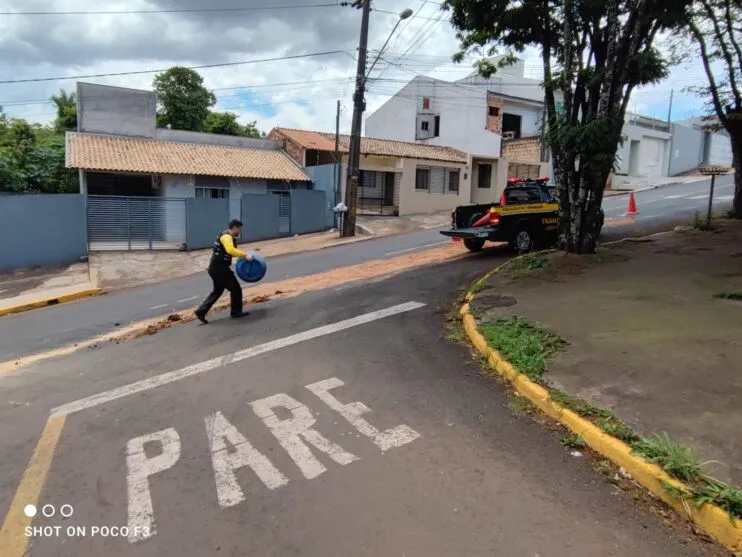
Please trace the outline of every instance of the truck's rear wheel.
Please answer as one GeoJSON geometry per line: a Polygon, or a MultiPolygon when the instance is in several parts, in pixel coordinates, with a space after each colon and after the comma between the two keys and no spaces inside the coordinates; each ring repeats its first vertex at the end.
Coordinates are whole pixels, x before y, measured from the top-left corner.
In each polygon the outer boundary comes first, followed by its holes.
{"type": "Polygon", "coordinates": [[[531,227],[525,224],[520,224],[516,229],[511,243],[511,247],[520,253],[524,253],[532,251],[535,249],[535,238],[531,227]]]}
{"type": "Polygon", "coordinates": [[[469,251],[474,252],[478,252],[482,250],[485,243],[485,239],[473,238],[466,238],[463,242],[465,246],[469,251]]]}

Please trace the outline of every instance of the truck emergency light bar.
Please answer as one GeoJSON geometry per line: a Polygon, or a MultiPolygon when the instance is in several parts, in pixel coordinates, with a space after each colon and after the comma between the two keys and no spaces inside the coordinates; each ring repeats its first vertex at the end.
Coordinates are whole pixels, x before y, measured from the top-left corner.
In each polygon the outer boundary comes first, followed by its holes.
{"type": "Polygon", "coordinates": [[[549,182],[549,176],[542,176],[534,179],[530,178],[511,178],[507,179],[507,184],[512,185],[516,184],[536,181],[537,182],[549,182]]]}

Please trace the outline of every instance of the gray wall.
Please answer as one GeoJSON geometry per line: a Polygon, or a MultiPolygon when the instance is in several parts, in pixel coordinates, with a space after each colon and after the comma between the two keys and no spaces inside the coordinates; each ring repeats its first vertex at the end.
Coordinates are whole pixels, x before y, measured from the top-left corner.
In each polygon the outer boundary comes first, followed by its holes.
{"type": "Polygon", "coordinates": [[[279,196],[271,194],[245,194],[242,198],[242,217],[243,227],[241,237],[242,241],[255,241],[279,237],[282,235],[279,231],[279,196]]]}
{"type": "Polygon", "coordinates": [[[304,234],[322,231],[332,226],[332,220],[333,214],[327,202],[327,196],[324,191],[310,190],[294,190],[291,196],[291,234],[304,234]]]}
{"type": "Polygon", "coordinates": [[[155,138],[156,118],[156,98],[154,92],[77,82],[77,93],[78,131],[92,133],[116,134],[151,138],[155,138]]]}
{"type": "MultiPolygon", "coordinates": [[[[334,198],[335,194],[334,189],[334,172],[335,164],[313,166],[304,168],[305,173],[313,180],[315,190],[324,191],[328,215],[326,225],[329,227],[336,227],[335,216],[332,210],[336,203],[334,198]]],[[[345,179],[342,173],[344,166],[338,165],[337,170],[341,175],[340,185],[344,183],[345,179]]],[[[342,200],[341,192],[338,192],[338,200],[342,200]]]]}
{"type": "Polygon", "coordinates": [[[159,127],[156,131],[156,140],[176,142],[203,144],[249,148],[274,150],[278,150],[282,148],[281,142],[272,140],[215,134],[180,130],[172,130],[159,127]]]}
{"type": "Polygon", "coordinates": [[[188,250],[208,248],[212,246],[218,234],[226,228],[230,219],[230,212],[229,199],[203,199],[191,198],[186,200],[186,242],[188,250]]]}
{"type": "Polygon", "coordinates": [[[674,124],[672,127],[672,134],[669,170],[669,175],[672,176],[697,168],[703,161],[704,141],[704,132],[690,127],[674,124]]]}
{"type": "Polygon", "coordinates": [[[4,196],[0,205],[0,270],[46,265],[66,264],[78,261],[87,255],[86,217],[85,212],[85,196],[76,194],[42,194],[32,195],[4,196]]]}

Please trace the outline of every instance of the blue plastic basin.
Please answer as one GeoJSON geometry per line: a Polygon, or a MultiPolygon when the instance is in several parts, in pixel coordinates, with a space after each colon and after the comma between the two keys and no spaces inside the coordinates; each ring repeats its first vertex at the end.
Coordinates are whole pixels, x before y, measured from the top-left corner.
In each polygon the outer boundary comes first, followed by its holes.
{"type": "Polygon", "coordinates": [[[260,281],[265,275],[267,270],[267,266],[264,258],[259,254],[252,252],[247,252],[252,256],[253,260],[241,259],[237,260],[235,267],[237,276],[245,282],[252,283],[260,281]]]}

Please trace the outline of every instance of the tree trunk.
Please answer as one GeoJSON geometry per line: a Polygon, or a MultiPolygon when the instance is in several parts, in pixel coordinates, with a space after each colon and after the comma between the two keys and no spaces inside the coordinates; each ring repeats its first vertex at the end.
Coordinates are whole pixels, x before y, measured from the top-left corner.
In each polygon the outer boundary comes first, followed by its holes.
{"type": "Polygon", "coordinates": [[[730,136],[733,156],[734,176],[734,197],[732,206],[731,217],[737,219],[742,219],[742,122],[731,129],[730,136]]]}

